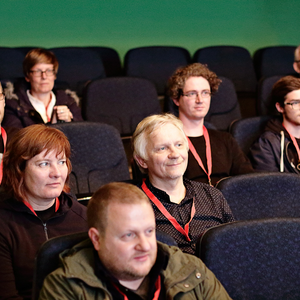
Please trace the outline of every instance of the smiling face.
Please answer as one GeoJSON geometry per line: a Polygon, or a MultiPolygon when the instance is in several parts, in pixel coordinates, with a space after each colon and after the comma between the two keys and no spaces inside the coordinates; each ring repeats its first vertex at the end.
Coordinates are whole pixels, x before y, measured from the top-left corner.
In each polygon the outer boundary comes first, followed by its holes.
{"type": "Polygon", "coordinates": [[[57,155],[56,151],[52,150],[46,154],[46,149],[39,154],[27,161],[26,166],[24,172],[24,181],[26,193],[26,200],[32,205],[41,205],[41,203],[45,203],[53,200],[60,195],[64,187],[65,182],[68,174],[68,169],[65,156],[63,153],[57,155]]]}
{"type": "MultiPolygon", "coordinates": [[[[46,94],[51,92],[54,86],[54,82],[56,78],[57,77],[53,74],[54,75],[48,75],[48,76],[44,73],[43,73],[39,76],[34,76],[34,74],[33,73],[29,73],[26,77],[26,81],[30,82],[31,86],[31,94],[34,96],[41,94],[46,94]]],[[[31,67],[31,71],[35,71],[39,70],[44,71],[49,70],[53,70],[54,68],[53,64],[39,63],[31,67]]]]}
{"type": "Polygon", "coordinates": [[[156,261],[157,251],[157,247],[155,231],[155,219],[153,210],[151,204],[146,202],[132,204],[116,203],[110,204],[107,209],[107,222],[105,232],[100,234],[96,229],[92,227],[89,232],[92,241],[102,263],[112,275],[120,281],[133,281],[143,279],[149,272],[156,261]]]}
{"type": "Polygon", "coordinates": [[[300,125],[300,109],[296,107],[292,107],[291,105],[285,103],[291,103],[292,103],[300,100],[300,90],[295,90],[285,95],[284,107],[280,107],[279,103],[276,103],[276,107],[279,112],[282,113],[284,123],[287,123],[291,125],[298,126],[300,125]]]}
{"type": "Polygon", "coordinates": [[[181,178],[183,175],[187,167],[188,157],[188,147],[185,142],[183,134],[177,127],[170,123],[167,123],[154,131],[149,135],[146,150],[147,157],[144,159],[139,158],[139,162],[142,167],[148,170],[149,177],[152,184],[157,181],[166,181],[181,178]]]}
{"type": "Polygon", "coordinates": [[[173,99],[174,103],[179,107],[179,118],[182,119],[197,120],[201,120],[205,117],[210,107],[211,96],[203,98],[200,94],[204,91],[210,92],[211,91],[209,83],[206,79],[200,76],[201,77],[189,77],[186,81],[183,90],[183,94],[186,94],[190,92],[197,92],[199,96],[192,100],[182,94],[178,100],[173,99]]]}

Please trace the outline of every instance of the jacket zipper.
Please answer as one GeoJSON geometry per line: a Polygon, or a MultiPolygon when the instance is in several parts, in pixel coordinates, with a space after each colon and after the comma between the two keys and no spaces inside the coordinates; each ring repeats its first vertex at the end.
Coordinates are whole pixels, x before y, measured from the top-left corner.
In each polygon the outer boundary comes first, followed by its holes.
{"type": "Polygon", "coordinates": [[[44,231],[46,239],[47,241],[49,239],[48,236],[47,224],[46,223],[42,223],[44,228],[44,231]]]}

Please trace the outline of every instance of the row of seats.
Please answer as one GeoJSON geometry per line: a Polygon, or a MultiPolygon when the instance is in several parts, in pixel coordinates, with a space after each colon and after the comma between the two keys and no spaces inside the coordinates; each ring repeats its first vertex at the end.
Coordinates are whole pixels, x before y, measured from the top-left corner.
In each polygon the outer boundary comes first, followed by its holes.
{"type": "MultiPolygon", "coordinates": [[[[299,274],[300,262],[299,258],[300,244],[300,218],[274,218],[267,219],[251,220],[229,223],[213,227],[207,230],[198,241],[196,254],[215,275],[225,288],[232,299],[243,300],[256,300],[260,299],[269,300],[300,299],[300,278],[299,274]]],[[[32,300],[37,300],[45,277],[59,266],[59,253],[88,238],[88,234],[84,232],[53,238],[44,243],[37,254],[35,265],[32,300]]],[[[164,233],[158,231],[157,239],[170,245],[174,245],[174,241],[164,233]]]]}
{"type": "MultiPolygon", "coordinates": [[[[84,120],[94,122],[102,122],[115,126],[122,136],[131,135],[134,131],[138,123],[146,116],[164,111],[172,113],[178,117],[178,109],[171,98],[166,97],[163,109],[157,100],[158,95],[154,86],[150,81],[145,79],[132,77],[112,77],[101,79],[93,80],[85,88],[81,103],[82,113],[84,120]]],[[[233,83],[228,79],[224,77],[220,77],[222,80],[218,92],[212,96],[210,108],[204,120],[211,124],[214,129],[225,131],[229,129],[231,125],[234,121],[242,118],[240,104],[233,83]]],[[[263,113],[260,115],[272,115],[274,111],[270,111],[268,105],[269,98],[268,97],[271,92],[272,87],[267,80],[268,87],[263,87],[264,96],[261,96],[261,102],[257,105],[263,113]]]]}
{"type": "MultiPolygon", "coordinates": [[[[63,87],[67,86],[76,91],[81,95],[83,87],[88,81],[100,78],[123,75],[148,79],[153,82],[157,90],[158,95],[164,95],[167,80],[177,67],[196,62],[207,64],[209,68],[219,75],[231,79],[238,93],[255,93],[258,79],[278,75],[294,74],[293,65],[295,46],[281,46],[267,47],[257,50],[252,59],[248,50],[242,47],[234,46],[216,46],[201,48],[196,51],[192,58],[187,50],[181,47],[154,46],[130,49],[126,54],[124,60],[124,69],[122,69],[120,58],[116,50],[108,47],[67,47],[51,48],[57,57],[60,65],[57,81],[57,87],[63,87]]],[[[24,56],[32,47],[18,47],[14,48],[0,47],[0,80],[15,80],[23,76],[22,71],[22,63],[24,56]]]]}
{"type": "MultiPolygon", "coordinates": [[[[73,169],[70,177],[71,189],[76,194],[94,193],[101,186],[109,182],[116,181],[126,181],[130,179],[126,154],[118,131],[112,126],[105,124],[93,122],[76,122],[50,125],[63,131],[70,141],[72,152],[71,160],[73,169]]],[[[220,181],[216,187],[221,190],[228,202],[237,220],[243,220],[256,218],[279,217],[300,217],[300,203],[297,199],[298,189],[300,193],[300,178],[297,174],[281,173],[255,173],[227,178],[220,181]],[[280,194],[281,189],[286,192],[280,194]]],[[[240,139],[236,138],[239,144],[240,139]]]]}

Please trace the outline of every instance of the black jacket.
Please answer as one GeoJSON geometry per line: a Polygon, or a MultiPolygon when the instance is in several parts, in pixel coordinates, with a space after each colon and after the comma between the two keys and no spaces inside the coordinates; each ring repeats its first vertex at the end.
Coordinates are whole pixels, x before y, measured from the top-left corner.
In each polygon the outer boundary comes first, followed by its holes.
{"type": "MultiPolygon", "coordinates": [[[[40,115],[34,108],[29,100],[25,89],[18,89],[14,95],[14,91],[10,91],[6,99],[6,104],[4,118],[2,123],[4,127],[12,127],[21,128],[29,126],[34,124],[45,123],[40,115]]],[[[69,94],[62,90],[53,91],[56,96],[56,105],[66,105],[73,114],[73,121],[83,121],[81,114],[81,110],[78,106],[74,98],[69,94]]]]}
{"type": "MultiPolygon", "coordinates": [[[[283,126],[281,118],[277,117],[279,118],[274,118],[269,121],[266,126],[265,131],[253,145],[250,150],[249,156],[252,163],[254,169],[258,171],[275,172],[287,172],[300,174],[297,168],[298,163],[298,157],[296,149],[288,133],[283,126]],[[283,168],[280,167],[280,162],[283,161],[283,168]],[[281,142],[284,144],[282,149],[281,142]]],[[[300,144],[298,140],[296,139],[299,145],[300,144]]]]}
{"type": "Polygon", "coordinates": [[[39,248],[47,239],[58,236],[87,230],[86,208],[75,200],[68,194],[63,193],[59,198],[60,202],[60,206],[54,216],[45,223],[30,210],[25,204],[12,198],[0,202],[0,299],[31,299],[33,275],[34,263],[34,259],[39,248]]]}

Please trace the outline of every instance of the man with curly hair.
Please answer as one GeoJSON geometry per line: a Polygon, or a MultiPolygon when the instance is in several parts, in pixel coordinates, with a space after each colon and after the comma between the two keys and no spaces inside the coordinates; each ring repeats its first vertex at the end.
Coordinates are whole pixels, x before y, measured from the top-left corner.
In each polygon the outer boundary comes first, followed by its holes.
{"type": "Polygon", "coordinates": [[[188,161],[189,161],[185,176],[189,179],[214,185],[221,179],[225,177],[253,172],[251,164],[234,139],[229,133],[208,129],[204,125],[204,119],[210,109],[211,95],[217,92],[221,81],[214,72],[210,71],[206,66],[199,63],[195,63],[184,67],[178,68],[169,80],[169,94],[178,108],[179,112],[179,117],[183,124],[185,134],[187,135],[190,149],[188,161]]]}

